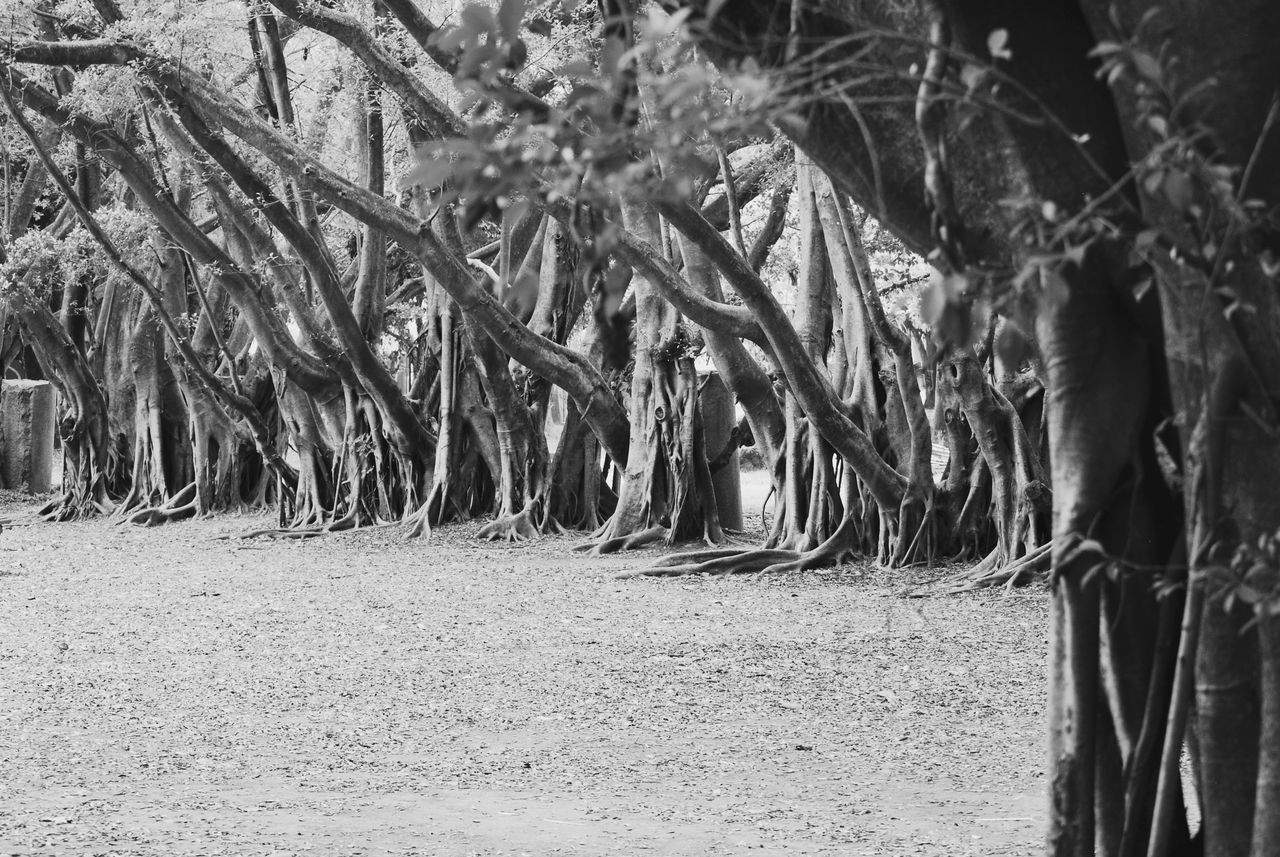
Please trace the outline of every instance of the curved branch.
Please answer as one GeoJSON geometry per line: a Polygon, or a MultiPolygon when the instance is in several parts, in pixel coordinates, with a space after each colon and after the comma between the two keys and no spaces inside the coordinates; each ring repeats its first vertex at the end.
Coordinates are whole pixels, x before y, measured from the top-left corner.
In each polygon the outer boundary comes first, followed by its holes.
{"type": "Polygon", "coordinates": [[[896,355],[910,357],[910,341],[905,332],[891,322],[886,315],[858,226],[854,223],[847,202],[825,175],[822,180],[825,193],[820,193],[819,203],[824,216],[824,227],[830,230],[833,238],[838,237],[842,239],[838,244],[847,252],[838,254],[842,261],[852,268],[843,274],[858,291],[869,322],[877,337],[887,349],[896,355]]]}
{"type": "Polygon", "coordinates": [[[325,7],[317,3],[298,0],[267,0],[285,15],[301,24],[331,37],[348,48],[392,91],[396,94],[415,115],[425,130],[436,137],[464,136],[466,129],[454,112],[441,101],[422,79],[412,73],[388,51],[380,45],[369,31],[354,17],[325,7]]]}
{"type": "Polygon", "coordinates": [[[786,215],[793,185],[784,182],[776,188],[771,198],[769,210],[766,220],[747,253],[747,260],[753,271],[759,272],[766,261],[771,250],[783,234],[786,223],[786,215]]]}
{"type": "Polygon", "coordinates": [[[756,316],[765,332],[790,388],[808,417],[834,449],[847,459],[883,509],[897,510],[907,486],[906,480],[881,458],[869,437],[845,414],[829,381],[813,362],[782,307],[767,286],[745,260],[700,213],[687,204],[660,199],[656,205],[669,222],[700,247],[725,276],[756,316]]]}
{"type": "MultiPolygon", "coordinates": [[[[770,347],[768,339],[754,316],[747,308],[734,306],[718,301],[696,291],[658,249],[626,230],[619,230],[612,250],[626,264],[643,273],[675,308],[700,327],[751,341],[767,351],[770,347]]],[[[566,204],[552,204],[547,207],[548,212],[566,227],[572,227],[572,213],[566,204]]]]}
{"type": "MultiPolygon", "coordinates": [[[[339,176],[228,95],[176,59],[153,56],[134,44],[98,40],[91,42],[29,42],[11,46],[12,54],[22,61],[75,65],[135,63],[140,70],[163,88],[167,95],[190,106],[209,120],[215,120],[258,151],[299,184],[360,221],[377,227],[413,254],[447,291],[462,311],[474,314],[476,320],[509,356],[570,394],[612,459],[625,463],[629,432],[628,416],[597,369],[583,356],[530,331],[486,289],[481,287],[461,260],[432,233],[429,225],[391,202],[339,176]]],[[[8,68],[0,62],[0,75],[8,68]]]]}
{"type": "Polygon", "coordinates": [[[247,398],[229,390],[208,369],[193,350],[188,339],[182,335],[167,308],[162,293],[136,268],[128,263],[83,203],[40,140],[34,129],[18,109],[7,89],[0,87],[0,95],[14,121],[29,139],[48,173],[86,229],[97,242],[112,263],[134,282],[148,299],[183,359],[210,393],[243,417],[249,427],[248,436],[273,472],[290,487],[296,485],[296,474],[283,460],[259,411],[247,398]]]}
{"type": "Polygon", "coordinates": [[[434,439],[405,397],[394,379],[374,352],[343,292],[338,273],[332,267],[329,255],[316,237],[241,157],[184,104],[177,104],[177,112],[180,120],[199,146],[230,176],[240,190],[266,217],[296,251],[306,267],[334,326],[334,331],[361,384],[374,399],[383,415],[399,431],[398,445],[404,453],[415,447],[423,449],[434,444],[434,439]]]}
{"type": "MultiPolygon", "coordinates": [[[[319,393],[333,389],[336,382],[332,368],[297,347],[280,319],[259,301],[260,286],[254,277],[240,269],[176,204],[158,185],[149,167],[139,159],[110,126],[62,107],[55,96],[15,69],[0,60],[0,84],[16,101],[67,129],[83,143],[97,151],[121,176],[166,232],[201,264],[209,266],[220,283],[236,303],[268,358],[308,392],[319,393]]],[[[110,51],[103,51],[101,45],[93,45],[88,53],[126,60],[130,54],[113,44],[110,51]]]]}
{"type": "MultiPolygon", "coordinates": [[[[381,5],[385,6],[396,18],[406,31],[439,68],[452,75],[456,73],[459,63],[457,55],[441,49],[434,41],[433,36],[439,31],[437,26],[421,12],[414,0],[380,0],[381,5]]],[[[543,121],[550,115],[550,106],[536,94],[508,81],[503,81],[498,84],[511,108],[516,111],[527,112],[535,122],[543,121]]]]}

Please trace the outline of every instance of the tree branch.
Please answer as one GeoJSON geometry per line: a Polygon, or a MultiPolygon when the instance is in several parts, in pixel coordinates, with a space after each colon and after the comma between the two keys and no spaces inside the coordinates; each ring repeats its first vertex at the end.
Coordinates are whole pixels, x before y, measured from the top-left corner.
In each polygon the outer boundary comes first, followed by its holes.
{"type": "Polygon", "coordinates": [[[881,458],[870,439],[841,409],[839,399],[829,382],[810,358],[806,349],[777,299],[748,264],[699,212],[687,204],[660,199],[656,205],[669,222],[703,250],[755,314],[767,336],[790,388],[806,414],[831,446],[849,461],[881,507],[887,510],[898,510],[907,481],[881,458]]]}

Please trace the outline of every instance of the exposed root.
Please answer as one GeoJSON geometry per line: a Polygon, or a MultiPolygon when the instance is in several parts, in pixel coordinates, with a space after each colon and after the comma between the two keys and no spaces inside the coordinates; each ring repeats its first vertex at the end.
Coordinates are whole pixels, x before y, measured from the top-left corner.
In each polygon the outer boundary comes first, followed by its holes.
{"type": "Polygon", "coordinates": [[[459,519],[465,517],[460,509],[449,501],[448,481],[445,477],[433,478],[431,487],[424,502],[406,520],[405,539],[430,538],[434,527],[444,522],[448,505],[452,505],[459,519]]]}
{"type": "Polygon", "coordinates": [[[712,560],[741,555],[751,549],[731,548],[716,548],[693,552],[673,554],[662,558],[655,562],[653,568],[659,568],[690,565],[712,560]]]}
{"type": "Polygon", "coordinates": [[[107,495],[105,474],[93,465],[94,455],[81,455],[76,458],[86,460],[81,463],[70,461],[64,445],[63,493],[48,502],[38,510],[37,517],[52,522],[64,522],[84,520],[95,515],[111,515],[115,510],[116,505],[107,495]]]}
{"type": "Polygon", "coordinates": [[[247,540],[261,537],[283,539],[304,539],[325,535],[328,529],[322,528],[309,528],[301,529],[281,528],[279,529],[262,529],[240,534],[226,534],[214,537],[218,540],[247,540]]]}
{"type": "Polygon", "coordinates": [[[831,546],[833,540],[829,540],[816,548],[801,553],[792,560],[775,563],[760,570],[756,576],[776,574],[801,572],[834,567],[848,558],[849,550],[831,546]]]}
{"type": "Polygon", "coordinates": [[[357,528],[360,524],[360,516],[357,510],[358,502],[352,504],[352,508],[347,513],[341,517],[336,519],[322,529],[326,533],[341,532],[357,528]]]}
{"type": "Polygon", "coordinates": [[[893,553],[892,567],[898,568],[927,563],[930,568],[934,564],[939,522],[933,496],[931,491],[926,498],[908,496],[904,498],[898,516],[898,536],[896,548],[893,553]]]}
{"type": "Polygon", "coordinates": [[[193,481],[168,500],[157,506],[138,508],[121,518],[119,523],[143,526],[155,526],[169,522],[194,517],[197,513],[197,484],[193,481]]]}
{"type": "Polygon", "coordinates": [[[1003,562],[998,550],[991,553],[970,571],[959,578],[953,586],[945,590],[945,594],[955,594],[1003,585],[1008,591],[1020,583],[1048,573],[1053,554],[1054,540],[1050,540],[1023,556],[1011,562],[1003,562]]]}
{"type": "Polygon", "coordinates": [[[498,518],[482,527],[477,534],[478,538],[491,541],[502,541],[512,543],[516,543],[534,539],[541,535],[540,531],[534,520],[533,510],[527,507],[519,513],[498,518]]]}
{"type": "Polygon", "coordinates": [[[275,528],[255,530],[240,534],[225,534],[214,538],[220,540],[245,540],[257,538],[296,539],[306,539],[343,532],[364,531],[399,526],[399,521],[380,521],[376,523],[357,525],[355,515],[347,515],[324,526],[275,528]]]}
{"type": "Polygon", "coordinates": [[[406,521],[405,534],[405,539],[430,538],[432,528],[425,504],[406,521]]]}
{"type": "Polygon", "coordinates": [[[598,556],[628,550],[636,549],[666,538],[668,534],[668,528],[661,526],[654,526],[629,535],[612,538],[597,542],[590,542],[573,547],[574,552],[582,552],[592,556],[598,556]]]}
{"type": "Polygon", "coordinates": [[[847,516],[828,539],[812,549],[798,550],[782,548],[737,549],[715,549],[666,557],[648,568],[621,573],[616,577],[623,579],[640,576],[672,577],[696,574],[731,574],[754,573],[758,575],[802,571],[835,566],[850,556],[856,544],[857,528],[855,520],[847,516]]]}
{"type": "Polygon", "coordinates": [[[109,515],[114,512],[114,505],[107,500],[83,500],[74,496],[70,493],[66,493],[51,501],[37,511],[37,515],[45,521],[59,523],[83,520],[98,514],[109,515]]]}
{"type": "Polygon", "coordinates": [[[153,526],[194,517],[197,513],[196,502],[194,500],[180,506],[168,508],[156,507],[141,509],[131,514],[120,522],[141,526],[153,526]]]}
{"type": "Polygon", "coordinates": [[[807,532],[796,532],[779,539],[775,544],[765,546],[774,549],[787,551],[799,554],[809,550],[815,546],[807,532]]]}
{"type": "MultiPolygon", "coordinates": [[[[762,548],[730,551],[725,555],[699,561],[676,564],[657,565],[618,574],[616,579],[625,579],[642,576],[673,577],[697,574],[733,574],[757,572],[776,564],[793,561],[800,557],[799,553],[791,550],[762,548]]],[[[669,563],[692,556],[696,557],[705,552],[668,558],[663,561],[669,563]]]]}

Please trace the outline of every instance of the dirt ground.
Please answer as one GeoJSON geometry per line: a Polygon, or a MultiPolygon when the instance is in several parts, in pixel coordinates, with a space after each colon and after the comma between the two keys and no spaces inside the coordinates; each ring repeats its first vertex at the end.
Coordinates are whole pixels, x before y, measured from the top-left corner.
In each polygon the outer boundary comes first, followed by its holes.
{"type": "Polygon", "coordinates": [[[613,580],[614,573],[652,562],[653,552],[596,559],[569,552],[576,538],[552,538],[516,548],[476,543],[474,526],[445,527],[428,542],[405,542],[395,528],[336,535],[303,542],[217,540],[264,524],[261,518],[231,517],[136,530],[101,521],[72,525],[32,524],[29,505],[8,499],[0,514],[15,520],[0,536],[0,854],[153,855],[1025,855],[1038,849],[1043,824],[1043,731],[1047,599],[1041,592],[903,598],[907,585],[938,573],[884,573],[863,565],[781,579],[711,578],[613,580]]]}

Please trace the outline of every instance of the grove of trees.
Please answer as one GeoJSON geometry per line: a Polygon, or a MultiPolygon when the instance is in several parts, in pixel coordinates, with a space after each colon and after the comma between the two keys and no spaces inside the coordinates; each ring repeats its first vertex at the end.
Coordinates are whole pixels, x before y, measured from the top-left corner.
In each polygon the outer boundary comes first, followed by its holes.
{"type": "Polygon", "coordinates": [[[487,518],[480,537],[518,541],[571,529],[596,553],[675,543],[644,574],[789,572],[865,557],[890,567],[963,561],[957,588],[1047,581],[1053,592],[1049,725],[1050,854],[1262,856],[1280,852],[1280,417],[1280,50],[1280,5],[1262,0],[1207,3],[1071,0],[838,0],[817,4],[706,0],[635,6],[622,0],[425,4],[410,0],[207,0],[154,4],[121,0],[3,0],[0,255],[0,375],[46,378],[59,390],[63,490],[41,513],[57,522],[104,514],[147,526],[226,510],[276,509],[278,538],[394,523],[415,537],[456,520],[487,518]],[[754,447],[772,482],[773,517],[749,548],[720,524],[713,477],[738,447],[754,447]],[[727,446],[710,443],[699,392],[713,366],[742,414],[727,446]]]}

